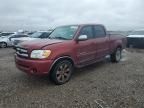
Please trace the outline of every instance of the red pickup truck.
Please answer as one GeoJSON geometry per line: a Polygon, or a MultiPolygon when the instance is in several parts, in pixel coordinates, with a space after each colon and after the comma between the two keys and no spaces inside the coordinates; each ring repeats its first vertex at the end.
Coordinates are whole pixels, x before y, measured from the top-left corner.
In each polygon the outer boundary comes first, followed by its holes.
{"type": "Polygon", "coordinates": [[[27,74],[38,75],[49,75],[53,82],[57,84],[63,84],[70,80],[74,67],[78,68],[86,66],[96,62],[98,62],[104,59],[106,55],[110,55],[111,61],[114,62],[119,62],[121,58],[121,52],[124,47],[125,49],[126,43],[126,37],[125,37],[118,35],[113,35],[107,34],[105,27],[103,25],[95,24],[83,24],[79,25],[69,25],[58,27],[51,33],[48,39],[44,39],[31,41],[24,42],[20,44],[16,47],[15,61],[17,68],[27,73],[27,74]]]}

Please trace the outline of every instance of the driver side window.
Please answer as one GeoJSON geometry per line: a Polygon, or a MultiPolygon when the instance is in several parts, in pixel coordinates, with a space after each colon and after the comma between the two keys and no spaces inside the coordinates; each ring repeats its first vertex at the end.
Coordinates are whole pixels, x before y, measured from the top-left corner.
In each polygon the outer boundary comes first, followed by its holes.
{"type": "Polygon", "coordinates": [[[87,35],[88,39],[92,39],[93,37],[93,31],[92,26],[86,26],[82,28],[80,32],[80,35],[87,35]]]}

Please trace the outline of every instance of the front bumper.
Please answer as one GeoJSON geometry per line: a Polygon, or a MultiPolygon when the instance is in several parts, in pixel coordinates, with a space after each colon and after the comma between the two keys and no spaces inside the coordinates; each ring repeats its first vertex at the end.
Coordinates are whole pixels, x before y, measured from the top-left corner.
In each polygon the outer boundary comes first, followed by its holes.
{"type": "Polygon", "coordinates": [[[28,74],[35,75],[48,75],[52,65],[53,61],[51,60],[31,60],[19,57],[20,56],[15,55],[15,63],[17,68],[22,71],[28,74]]]}

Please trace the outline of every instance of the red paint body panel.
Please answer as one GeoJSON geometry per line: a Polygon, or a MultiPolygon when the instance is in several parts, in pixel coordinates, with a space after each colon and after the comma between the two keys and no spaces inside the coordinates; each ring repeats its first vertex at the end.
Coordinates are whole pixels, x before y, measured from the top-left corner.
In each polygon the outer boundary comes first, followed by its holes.
{"type": "Polygon", "coordinates": [[[53,61],[51,60],[29,60],[22,58],[21,58],[16,55],[15,56],[15,61],[17,68],[27,73],[28,74],[29,74],[33,75],[31,74],[36,75],[47,75],[49,71],[51,64],[52,66],[53,61]]]}
{"type": "Polygon", "coordinates": [[[15,60],[17,68],[29,74],[42,75],[48,74],[50,72],[51,68],[58,59],[62,57],[70,58],[74,63],[75,67],[82,67],[88,64],[93,63],[96,61],[98,61],[105,57],[105,56],[114,52],[117,47],[120,46],[123,48],[126,46],[126,37],[119,36],[107,35],[104,37],[100,38],[90,39],[83,41],[77,41],[80,31],[84,26],[88,26],[86,25],[79,25],[79,27],[75,34],[73,39],[71,40],[56,40],[54,39],[50,40],[50,39],[31,41],[25,42],[21,44],[20,43],[20,47],[24,48],[28,50],[29,58],[22,58],[16,55],[15,58],[15,60]],[[39,60],[35,60],[30,58],[30,54],[32,50],[41,50],[39,49],[51,50],[52,53],[51,54],[47,59],[39,60]]]}

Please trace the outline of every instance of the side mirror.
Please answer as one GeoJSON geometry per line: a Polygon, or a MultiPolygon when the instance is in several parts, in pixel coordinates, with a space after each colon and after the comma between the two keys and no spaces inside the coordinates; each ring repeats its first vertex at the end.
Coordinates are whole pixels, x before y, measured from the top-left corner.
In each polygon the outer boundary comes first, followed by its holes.
{"type": "Polygon", "coordinates": [[[81,35],[78,37],[78,41],[84,41],[88,39],[87,35],[81,35]]]}

